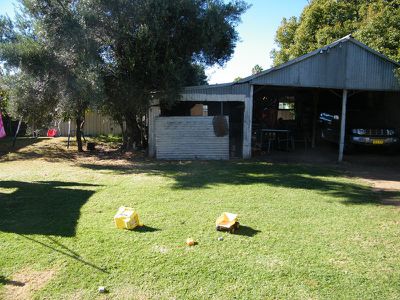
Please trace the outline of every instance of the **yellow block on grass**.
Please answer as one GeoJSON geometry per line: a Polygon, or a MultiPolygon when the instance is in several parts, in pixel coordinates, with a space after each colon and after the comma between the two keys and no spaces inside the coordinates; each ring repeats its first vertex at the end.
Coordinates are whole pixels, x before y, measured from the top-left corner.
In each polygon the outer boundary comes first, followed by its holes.
{"type": "Polygon", "coordinates": [[[222,215],[217,218],[216,222],[216,226],[228,229],[230,228],[238,222],[238,215],[236,214],[225,212],[222,215]]]}
{"type": "Polygon", "coordinates": [[[114,217],[115,224],[117,228],[122,229],[126,229],[131,230],[138,226],[144,226],[142,225],[144,224],[139,221],[139,215],[135,211],[133,208],[121,206],[118,210],[115,216],[114,217]]]}

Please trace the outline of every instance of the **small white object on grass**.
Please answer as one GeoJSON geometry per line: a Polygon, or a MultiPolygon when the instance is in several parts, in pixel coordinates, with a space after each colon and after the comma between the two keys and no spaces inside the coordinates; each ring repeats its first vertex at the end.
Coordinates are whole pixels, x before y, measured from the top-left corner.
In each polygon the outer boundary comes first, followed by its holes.
{"type": "Polygon", "coordinates": [[[101,293],[106,293],[107,291],[106,287],[105,286],[101,286],[98,288],[98,292],[101,293]]]}
{"type": "Polygon", "coordinates": [[[218,241],[223,241],[225,239],[222,237],[218,237],[218,241]]]}

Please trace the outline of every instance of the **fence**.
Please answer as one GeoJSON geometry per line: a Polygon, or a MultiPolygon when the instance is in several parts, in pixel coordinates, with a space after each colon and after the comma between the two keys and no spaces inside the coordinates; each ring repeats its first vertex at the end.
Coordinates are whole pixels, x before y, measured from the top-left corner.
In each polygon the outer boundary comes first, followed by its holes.
{"type": "MultiPolygon", "coordinates": [[[[96,112],[87,112],[85,115],[85,121],[83,131],[86,136],[109,135],[118,135],[122,134],[121,128],[119,124],[115,122],[109,117],[100,114],[96,112]]],[[[60,128],[60,132],[62,136],[68,136],[68,121],[65,122],[61,122],[59,128],[60,128]]],[[[71,131],[75,132],[76,125],[73,119],[71,122],[71,131]]]]}

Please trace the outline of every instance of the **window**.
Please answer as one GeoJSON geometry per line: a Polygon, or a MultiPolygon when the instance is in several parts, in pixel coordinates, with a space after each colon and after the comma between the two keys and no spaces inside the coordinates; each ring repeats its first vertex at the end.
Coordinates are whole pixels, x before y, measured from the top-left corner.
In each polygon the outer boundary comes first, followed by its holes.
{"type": "Polygon", "coordinates": [[[279,102],[279,110],[294,110],[294,102],[279,102]]]}
{"type": "Polygon", "coordinates": [[[285,97],[279,100],[278,109],[278,119],[287,120],[295,120],[295,98],[293,97],[285,97]]]}

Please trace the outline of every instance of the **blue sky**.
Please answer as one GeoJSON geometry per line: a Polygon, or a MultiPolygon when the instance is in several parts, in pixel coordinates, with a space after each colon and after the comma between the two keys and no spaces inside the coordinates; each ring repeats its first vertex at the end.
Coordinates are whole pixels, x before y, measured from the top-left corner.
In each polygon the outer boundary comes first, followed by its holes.
{"type": "MultiPolygon", "coordinates": [[[[236,47],[235,52],[231,60],[223,67],[215,67],[207,70],[208,79],[210,84],[229,82],[238,76],[245,77],[251,74],[251,70],[254,65],[258,64],[267,70],[271,65],[270,52],[275,47],[274,42],[275,33],[283,17],[299,16],[303,8],[307,5],[308,0],[248,0],[246,1],[253,6],[242,16],[242,23],[237,27],[241,40],[236,47]]],[[[15,0],[0,0],[0,14],[8,14],[11,18],[14,14],[14,6],[15,0]]]]}
{"type": "Polygon", "coordinates": [[[241,41],[237,46],[233,57],[223,68],[212,68],[206,72],[209,78],[209,83],[219,83],[232,82],[237,76],[244,77],[251,75],[251,70],[257,63],[265,69],[269,68],[272,64],[270,57],[271,50],[275,47],[274,40],[276,30],[280,24],[283,17],[299,16],[304,8],[309,2],[306,0],[248,0],[246,1],[253,6],[242,16],[242,22],[237,29],[240,35],[241,41]]]}

